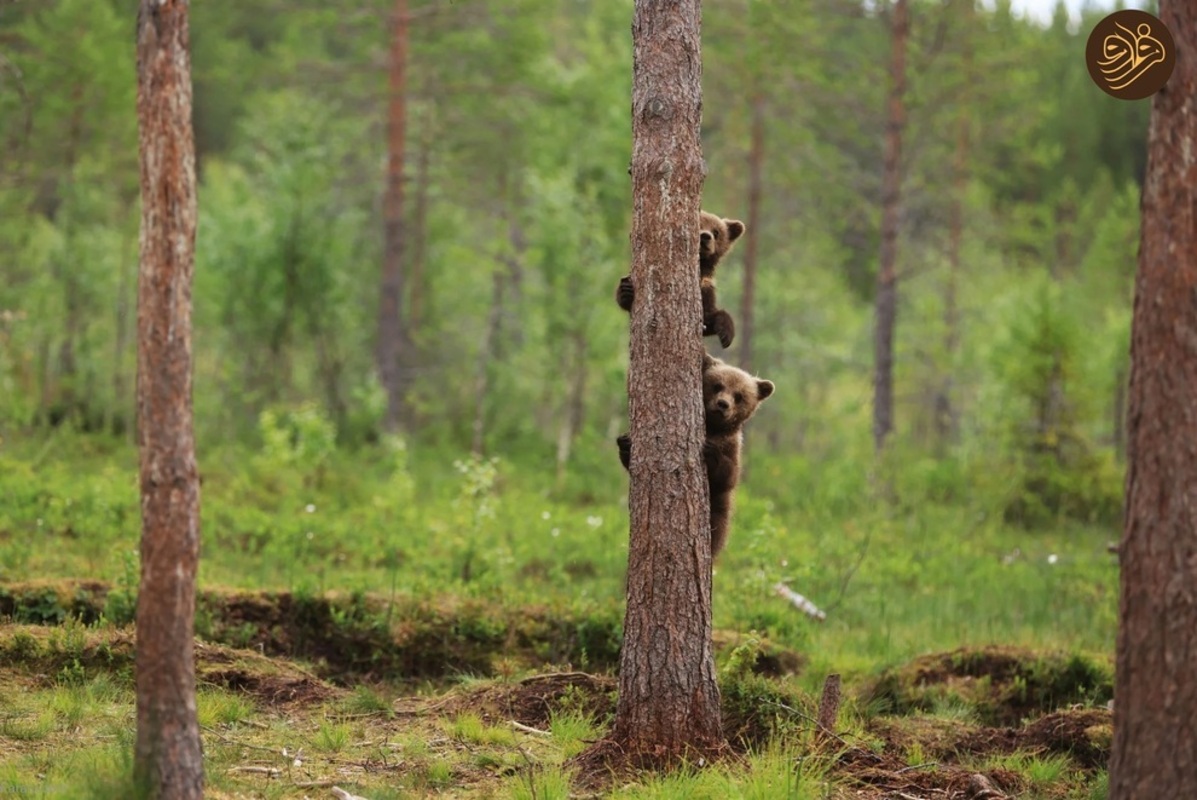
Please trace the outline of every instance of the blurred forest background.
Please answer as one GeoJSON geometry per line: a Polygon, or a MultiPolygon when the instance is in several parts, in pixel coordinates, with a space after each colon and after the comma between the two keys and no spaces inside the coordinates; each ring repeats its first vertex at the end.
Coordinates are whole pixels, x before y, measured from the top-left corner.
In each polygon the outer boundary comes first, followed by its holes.
{"type": "MultiPolygon", "coordinates": [[[[1120,515],[1122,425],[1147,104],[1113,101],[1091,84],[1082,57],[1085,34],[1105,10],[1070,26],[1062,5],[1047,28],[969,0],[912,4],[900,229],[893,452],[905,497],[980,502],[1012,521],[1037,525],[1065,516],[1110,522],[1120,515]]],[[[611,296],[630,259],[630,0],[412,0],[407,54],[402,378],[407,396],[400,428],[413,452],[496,454],[583,496],[595,475],[619,475],[612,438],[625,424],[626,318],[611,296]]],[[[349,451],[378,441],[387,406],[373,360],[380,299],[391,3],[206,0],[191,7],[200,210],[195,293],[195,403],[200,456],[218,445],[260,446],[270,431],[314,427],[349,451]]],[[[703,9],[705,209],[748,221],[750,234],[720,270],[721,298],[742,322],[738,342],[720,355],[778,383],[777,399],[751,424],[750,459],[771,459],[784,479],[766,492],[862,494],[871,464],[872,323],[879,243],[881,174],[890,42],[886,16],[855,0],[709,0],[703,9]],[[747,270],[757,277],[750,319],[741,304],[747,270]],[[754,181],[760,206],[749,218],[754,181]]],[[[66,425],[133,438],[138,210],[133,6],[113,0],[0,5],[0,429],[10,437],[66,425]]]]}

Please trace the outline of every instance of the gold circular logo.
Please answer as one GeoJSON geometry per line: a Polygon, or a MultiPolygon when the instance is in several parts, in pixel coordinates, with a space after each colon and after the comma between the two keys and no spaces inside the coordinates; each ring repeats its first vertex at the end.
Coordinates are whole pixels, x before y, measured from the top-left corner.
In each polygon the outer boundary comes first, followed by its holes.
{"type": "Polygon", "coordinates": [[[1144,11],[1129,9],[1114,12],[1099,22],[1089,36],[1086,47],[1086,60],[1089,72],[1094,82],[1109,95],[1123,100],[1136,100],[1145,98],[1160,90],[1171,76],[1176,60],[1175,43],[1169,31],[1158,18],[1144,11]]]}

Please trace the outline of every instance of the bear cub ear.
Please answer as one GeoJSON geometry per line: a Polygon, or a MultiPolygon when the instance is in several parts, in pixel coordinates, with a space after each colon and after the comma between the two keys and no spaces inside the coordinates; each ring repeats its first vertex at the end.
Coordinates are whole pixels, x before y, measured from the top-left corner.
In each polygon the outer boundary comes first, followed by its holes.
{"type": "Polygon", "coordinates": [[[768,380],[758,380],[757,384],[758,400],[763,400],[769,397],[774,391],[775,387],[774,383],[768,380]]]}
{"type": "Polygon", "coordinates": [[[744,223],[738,220],[725,220],[728,231],[728,238],[729,242],[734,242],[744,233],[745,229],[744,223]]]}

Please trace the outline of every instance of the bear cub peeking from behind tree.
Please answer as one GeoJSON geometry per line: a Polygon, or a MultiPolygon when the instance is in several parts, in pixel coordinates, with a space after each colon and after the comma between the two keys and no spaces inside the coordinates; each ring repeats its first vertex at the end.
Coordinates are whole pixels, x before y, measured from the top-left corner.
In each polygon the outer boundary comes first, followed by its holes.
{"type": "MultiPolygon", "coordinates": [[[[701,210],[699,224],[699,270],[703,315],[703,336],[717,335],[723,348],[729,347],[734,338],[734,322],[729,313],[717,307],[714,273],[718,264],[745,231],[745,226],[741,221],[723,218],[701,210]]],[[[634,298],[634,290],[630,276],[624,276],[617,287],[616,300],[620,307],[630,313],[634,298]]]]}
{"type": "MultiPolygon", "coordinates": [[[[705,435],[703,454],[709,482],[711,551],[713,558],[722,550],[727,541],[735,488],[739,480],[743,425],[752,417],[760,403],[772,395],[776,386],[770,381],[759,378],[704,353],[703,370],[703,393],[705,416],[705,435]]],[[[629,433],[617,438],[621,461],[626,469],[630,470],[631,442],[629,433]]]]}

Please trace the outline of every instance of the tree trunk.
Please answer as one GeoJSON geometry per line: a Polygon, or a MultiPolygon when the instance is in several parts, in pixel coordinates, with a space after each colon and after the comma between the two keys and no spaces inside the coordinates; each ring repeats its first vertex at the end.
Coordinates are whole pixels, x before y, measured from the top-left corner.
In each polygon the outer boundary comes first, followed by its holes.
{"type": "Polygon", "coordinates": [[[387,396],[387,409],[384,421],[384,429],[391,433],[399,428],[404,415],[406,376],[401,362],[407,355],[408,342],[402,316],[402,305],[404,290],[403,258],[404,240],[403,220],[404,190],[403,184],[406,120],[406,67],[409,18],[406,0],[396,0],[393,14],[390,58],[388,116],[388,161],[384,205],[384,250],[378,326],[377,359],[380,379],[387,396]]]}
{"type": "Polygon", "coordinates": [[[892,47],[891,78],[883,169],[881,247],[875,313],[875,357],[873,430],[875,450],[881,452],[893,427],[893,354],[897,304],[897,284],[896,269],[900,215],[901,163],[902,136],[905,123],[904,99],[906,78],[905,65],[908,30],[908,0],[894,0],[892,8],[892,47]]]}
{"type": "Polygon", "coordinates": [[[1112,428],[1113,448],[1116,459],[1120,464],[1125,462],[1126,433],[1125,431],[1127,395],[1128,391],[1126,371],[1124,367],[1119,367],[1116,372],[1112,414],[1112,428]]]}
{"type": "Polygon", "coordinates": [[[556,488],[559,490],[563,488],[572,451],[572,446],[584,423],[586,406],[586,392],[588,372],[588,337],[583,323],[580,319],[577,326],[570,335],[572,353],[568,359],[569,388],[558,440],[556,471],[556,488]]]}
{"type": "Polygon", "coordinates": [[[953,161],[953,191],[949,232],[948,275],[944,292],[944,339],[945,361],[944,373],[935,404],[935,424],[938,446],[944,449],[954,437],[957,429],[956,411],[952,402],[955,362],[960,340],[958,300],[964,221],[964,208],[966,199],[969,115],[963,103],[957,122],[956,144],[953,161]]]}
{"type": "Polygon", "coordinates": [[[702,340],[701,300],[693,266],[704,165],[699,134],[701,118],[700,0],[636,0],[633,27],[633,215],[631,276],[637,291],[631,315],[629,389],[632,450],[630,466],[630,542],[625,623],[617,710],[610,736],[580,759],[652,768],[712,758],[725,750],[711,637],[711,567],[708,484],[701,452],[705,431],[701,386],[702,340]]]}
{"type": "Polygon", "coordinates": [[[755,288],[758,257],[758,244],[760,233],[760,209],[762,189],[762,170],[764,154],[764,94],[758,90],[752,98],[752,116],[748,165],[748,199],[742,297],[740,316],[737,327],[737,335],[740,345],[740,368],[753,373],[753,348],[755,288]]]}
{"type": "Polygon", "coordinates": [[[425,316],[428,282],[426,266],[427,256],[427,221],[430,181],[429,172],[432,143],[431,122],[425,119],[419,139],[419,150],[417,155],[414,215],[412,235],[411,286],[408,305],[409,337],[413,345],[422,342],[421,332],[425,316]]]}
{"type": "Polygon", "coordinates": [[[197,719],[193,643],[196,574],[199,546],[199,489],[192,421],[191,293],[196,225],[196,204],[187,0],[141,0],[137,26],[138,108],[142,210],[138,294],[138,429],[142,520],[141,575],[136,620],[136,684],[137,730],[134,771],[140,789],[155,798],[201,798],[203,789],[202,747],[197,719]]]}
{"type": "Polygon", "coordinates": [[[475,412],[472,433],[472,453],[478,456],[485,455],[485,427],[487,402],[489,398],[491,364],[495,361],[501,332],[506,278],[501,269],[495,268],[492,280],[492,301],[477,362],[475,384],[475,412]]]}
{"type": "Polygon", "coordinates": [[[124,367],[125,352],[128,345],[128,331],[130,276],[131,270],[129,266],[133,240],[131,236],[124,236],[122,242],[121,255],[118,267],[119,275],[115,308],[115,332],[113,360],[112,382],[114,397],[113,406],[109,416],[108,429],[113,435],[127,437],[129,433],[126,399],[126,377],[124,367]]]}
{"type": "Polygon", "coordinates": [[[1197,52],[1197,10],[1185,0],[1160,0],[1160,18],[1173,35],[1180,55],[1168,84],[1154,96],[1148,138],[1148,164],[1141,204],[1142,225],[1132,330],[1125,529],[1120,547],[1121,587],[1115,680],[1114,736],[1110,770],[1110,800],[1197,797],[1197,729],[1192,720],[1197,701],[1197,558],[1197,414],[1192,400],[1197,394],[1197,327],[1192,311],[1197,289],[1197,169],[1189,144],[1197,139],[1197,63],[1190,56],[1197,52]]]}

